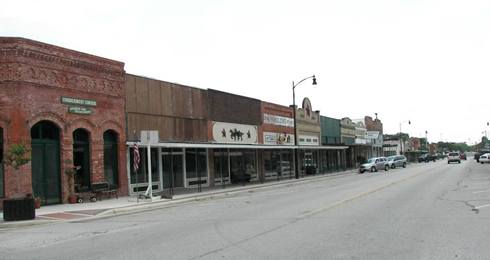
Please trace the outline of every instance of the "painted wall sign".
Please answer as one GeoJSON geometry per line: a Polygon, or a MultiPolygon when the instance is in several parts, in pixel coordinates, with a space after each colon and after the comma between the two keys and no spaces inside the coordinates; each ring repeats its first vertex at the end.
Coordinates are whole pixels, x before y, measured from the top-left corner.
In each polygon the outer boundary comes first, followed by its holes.
{"type": "Polygon", "coordinates": [[[319,138],[318,136],[304,135],[299,135],[299,139],[298,143],[299,145],[312,146],[316,146],[320,145],[319,138]]]}
{"type": "Polygon", "coordinates": [[[283,133],[269,132],[264,132],[263,134],[264,140],[264,144],[269,145],[294,145],[294,135],[290,134],[283,133]]]}
{"type": "Polygon", "coordinates": [[[212,128],[213,134],[213,138],[214,142],[221,143],[226,143],[249,144],[258,144],[258,127],[254,125],[249,125],[239,124],[220,122],[213,122],[213,126],[212,128]]]}
{"type": "Polygon", "coordinates": [[[61,103],[71,105],[91,106],[94,107],[97,105],[95,100],[85,99],[81,99],[69,97],[61,97],[61,103]]]}
{"type": "Polygon", "coordinates": [[[264,124],[269,124],[282,126],[294,128],[294,122],[293,118],[291,118],[279,116],[267,114],[264,113],[264,124]]]}
{"type": "Polygon", "coordinates": [[[91,109],[84,107],[71,106],[68,108],[68,112],[71,113],[76,114],[89,115],[93,113],[93,111],[91,109]]]}

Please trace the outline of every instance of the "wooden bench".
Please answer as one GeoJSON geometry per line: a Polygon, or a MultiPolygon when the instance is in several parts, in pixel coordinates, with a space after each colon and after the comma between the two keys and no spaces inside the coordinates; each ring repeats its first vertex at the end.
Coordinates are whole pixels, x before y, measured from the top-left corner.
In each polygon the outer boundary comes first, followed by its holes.
{"type": "Polygon", "coordinates": [[[105,182],[99,182],[95,183],[92,183],[91,187],[91,191],[96,195],[97,200],[101,200],[101,195],[106,194],[112,197],[112,195],[115,195],[117,199],[118,198],[117,187],[114,185],[109,184],[111,183],[105,182]]]}

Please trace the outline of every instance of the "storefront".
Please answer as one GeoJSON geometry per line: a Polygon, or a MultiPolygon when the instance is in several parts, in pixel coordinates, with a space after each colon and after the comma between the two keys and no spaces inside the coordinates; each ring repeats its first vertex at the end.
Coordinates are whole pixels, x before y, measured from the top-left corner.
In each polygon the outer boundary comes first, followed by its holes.
{"type": "Polygon", "coordinates": [[[312,111],[312,106],[310,100],[305,97],[302,103],[302,108],[298,108],[296,113],[298,142],[299,158],[299,167],[300,175],[307,175],[320,173],[320,167],[319,163],[320,159],[319,154],[321,144],[320,141],[321,134],[320,117],[320,111],[312,111]]]}
{"type": "Polygon", "coordinates": [[[208,142],[207,134],[208,102],[207,91],[195,88],[129,74],[126,74],[126,100],[127,126],[129,135],[126,147],[128,162],[126,167],[130,181],[129,186],[129,191],[132,195],[145,193],[148,189],[149,181],[148,171],[151,173],[152,192],[157,193],[173,193],[173,189],[198,188],[210,186],[210,149],[202,145],[208,142]],[[155,130],[155,141],[151,143],[149,153],[145,141],[145,134],[155,130]],[[135,156],[132,147],[135,141],[139,146],[139,163],[135,170],[135,156]]]}
{"type": "Polygon", "coordinates": [[[261,143],[267,146],[278,146],[280,149],[266,149],[261,151],[262,164],[264,175],[264,180],[271,180],[288,179],[294,177],[294,127],[293,108],[266,102],[261,102],[261,111],[263,119],[262,126],[263,133],[261,143]]]}
{"type": "Polygon", "coordinates": [[[346,151],[348,147],[342,145],[341,138],[341,121],[338,119],[322,116],[320,117],[321,127],[321,136],[322,148],[331,148],[329,149],[324,149],[320,151],[320,164],[321,166],[320,171],[323,173],[329,173],[341,171],[346,169],[346,151]]]}
{"type": "Polygon", "coordinates": [[[2,192],[7,198],[31,194],[40,198],[43,204],[55,204],[64,202],[79,189],[89,189],[93,183],[107,182],[117,187],[120,194],[127,194],[127,184],[125,174],[124,142],[126,138],[124,128],[125,123],[124,108],[124,63],[94,56],[22,38],[1,37],[0,44],[0,111],[0,125],[5,150],[12,144],[21,144],[31,151],[31,162],[21,168],[21,172],[30,174],[17,175],[8,167],[3,167],[0,173],[2,181],[2,192]],[[65,173],[76,167],[74,181],[65,173]]]}

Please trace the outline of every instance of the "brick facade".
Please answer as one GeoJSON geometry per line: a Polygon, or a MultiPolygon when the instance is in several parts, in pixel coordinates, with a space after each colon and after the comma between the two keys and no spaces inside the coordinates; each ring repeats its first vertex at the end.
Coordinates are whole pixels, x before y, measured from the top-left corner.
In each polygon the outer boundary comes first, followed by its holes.
{"type": "MultiPolygon", "coordinates": [[[[87,130],[90,134],[90,156],[91,182],[104,181],[104,144],[103,135],[105,131],[111,130],[118,134],[118,165],[119,193],[127,194],[125,116],[124,110],[125,102],[124,78],[125,74],[123,63],[38,42],[21,38],[0,37],[0,125],[4,132],[4,148],[14,143],[23,143],[30,148],[31,142],[30,130],[36,123],[46,120],[56,125],[60,131],[60,173],[64,173],[64,160],[73,158],[73,131],[79,128],[87,130]],[[68,105],[61,103],[61,97],[95,100],[97,105],[92,108],[93,113],[89,115],[81,115],[68,112],[68,105]]],[[[31,169],[29,164],[22,168],[20,177],[21,189],[20,194],[32,193],[31,169]]],[[[12,170],[6,167],[5,172],[5,198],[17,195],[14,190],[17,180],[12,170]]],[[[61,181],[62,201],[66,202],[69,190],[65,174],[60,174],[61,181]]]]}
{"type": "MultiPolygon", "coordinates": [[[[281,134],[294,135],[294,126],[288,127],[283,125],[273,124],[268,123],[264,121],[264,116],[269,115],[276,116],[293,120],[293,116],[294,112],[292,108],[271,103],[267,102],[261,102],[261,109],[262,121],[261,130],[259,134],[259,143],[262,144],[264,143],[264,132],[269,132],[281,134]]],[[[288,145],[294,145],[294,141],[288,145]]]]}

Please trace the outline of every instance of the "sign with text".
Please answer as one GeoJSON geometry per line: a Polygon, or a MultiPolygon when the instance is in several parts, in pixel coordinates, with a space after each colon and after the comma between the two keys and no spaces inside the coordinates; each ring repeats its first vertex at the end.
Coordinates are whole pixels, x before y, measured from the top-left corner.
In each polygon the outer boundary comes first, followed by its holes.
{"type": "Polygon", "coordinates": [[[213,122],[212,130],[214,142],[221,143],[226,143],[249,144],[258,144],[258,127],[254,125],[249,125],[239,124],[220,122],[213,122]]]}
{"type": "Polygon", "coordinates": [[[88,106],[95,107],[97,104],[95,100],[85,99],[81,99],[69,97],[61,97],[61,103],[69,105],[88,106]]]}
{"type": "Polygon", "coordinates": [[[70,106],[68,109],[68,111],[69,113],[85,115],[89,115],[93,113],[93,111],[91,109],[84,107],[70,106]]]}
{"type": "Polygon", "coordinates": [[[299,135],[299,140],[298,144],[300,145],[311,146],[316,146],[320,145],[319,138],[318,136],[304,135],[299,135]]]}
{"type": "Polygon", "coordinates": [[[294,145],[294,135],[290,134],[283,133],[269,132],[264,132],[263,134],[264,140],[264,144],[269,145],[294,145]]]}
{"type": "Polygon", "coordinates": [[[269,124],[282,126],[294,128],[294,122],[293,118],[291,118],[279,116],[267,114],[264,113],[264,124],[269,124]]]}

